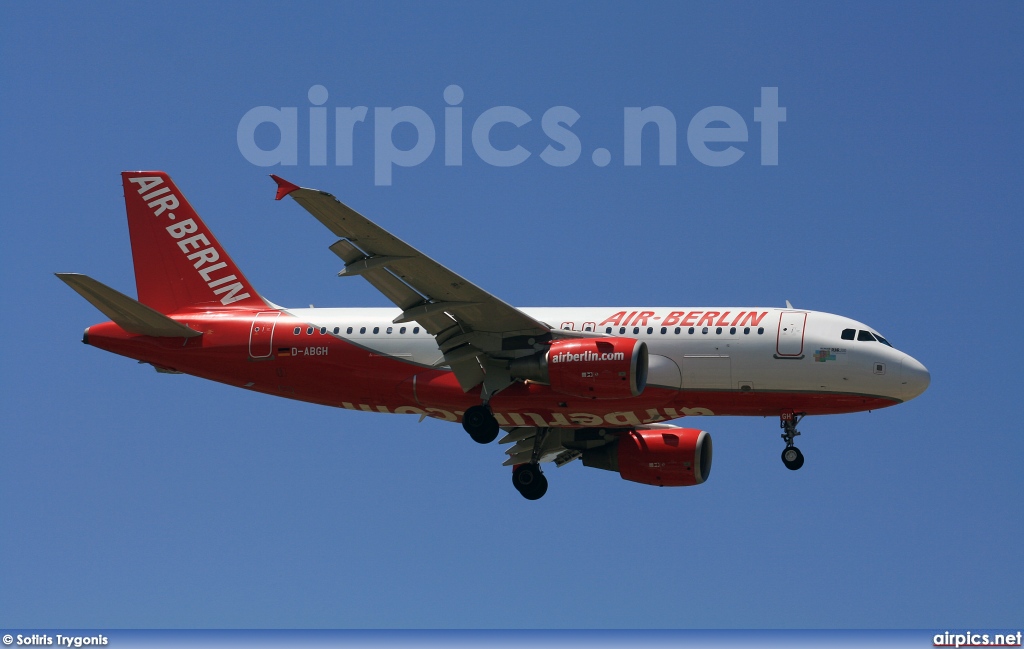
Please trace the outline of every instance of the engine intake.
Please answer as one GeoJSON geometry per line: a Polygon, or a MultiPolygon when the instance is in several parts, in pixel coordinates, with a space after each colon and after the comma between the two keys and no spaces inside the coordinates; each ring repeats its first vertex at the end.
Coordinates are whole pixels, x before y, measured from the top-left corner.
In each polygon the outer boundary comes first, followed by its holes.
{"type": "Polygon", "coordinates": [[[644,484],[663,486],[691,486],[701,484],[708,479],[712,462],[712,444],[710,435],[705,431],[695,429],[673,428],[672,429],[632,430],[622,433],[617,440],[607,445],[583,451],[581,460],[585,466],[618,472],[623,479],[644,484]]]}
{"type": "Polygon", "coordinates": [[[513,360],[509,367],[513,378],[529,380],[550,385],[554,391],[567,395],[595,399],[621,399],[639,396],[646,386],[648,367],[648,353],[646,344],[631,338],[589,338],[572,340],[560,340],[553,342],[545,352],[531,356],[513,360]]]}

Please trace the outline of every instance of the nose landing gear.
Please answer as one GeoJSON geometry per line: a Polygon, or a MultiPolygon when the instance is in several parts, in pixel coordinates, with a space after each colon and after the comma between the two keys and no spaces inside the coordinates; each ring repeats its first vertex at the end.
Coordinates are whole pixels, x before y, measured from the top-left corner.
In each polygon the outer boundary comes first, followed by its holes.
{"type": "Polygon", "coordinates": [[[801,451],[793,445],[784,449],[781,456],[784,464],[789,470],[797,470],[803,466],[804,462],[804,457],[801,451]]]}
{"type": "Polygon", "coordinates": [[[781,458],[787,469],[795,471],[801,468],[804,463],[804,457],[800,450],[795,446],[793,441],[795,437],[801,434],[796,428],[797,424],[806,416],[806,413],[795,413],[790,411],[782,413],[780,417],[780,426],[784,432],[780,435],[787,445],[782,453],[781,458]]]}

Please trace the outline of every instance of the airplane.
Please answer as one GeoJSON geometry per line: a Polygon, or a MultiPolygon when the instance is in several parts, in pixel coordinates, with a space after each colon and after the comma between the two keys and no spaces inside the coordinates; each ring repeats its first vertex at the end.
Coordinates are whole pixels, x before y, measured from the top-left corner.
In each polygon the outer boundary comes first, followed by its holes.
{"type": "Polygon", "coordinates": [[[528,500],[541,499],[549,486],[540,464],[564,465],[577,459],[585,466],[616,472],[625,480],[656,486],[693,486],[708,480],[713,457],[710,433],[667,423],[691,416],[777,416],[783,441],[782,461],[789,470],[799,470],[805,459],[793,442],[803,417],[874,410],[908,401],[923,393],[931,382],[928,370],[869,326],[842,316],[791,307],[665,307],[515,308],[451,271],[325,192],[295,185],[275,175],[277,201],[289,196],[338,238],[328,248],[344,262],[341,277],[362,277],[394,303],[395,308],[283,308],[258,294],[166,172],[133,170],[122,175],[138,299],[134,299],[87,276],[74,273],[55,274],[110,319],[84,329],[83,343],[151,365],[160,373],[188,374],[261,393],[351,410],[408,415],[460,423],[473,441],[488,445],[501,433],[515,488],[528,500]]]}

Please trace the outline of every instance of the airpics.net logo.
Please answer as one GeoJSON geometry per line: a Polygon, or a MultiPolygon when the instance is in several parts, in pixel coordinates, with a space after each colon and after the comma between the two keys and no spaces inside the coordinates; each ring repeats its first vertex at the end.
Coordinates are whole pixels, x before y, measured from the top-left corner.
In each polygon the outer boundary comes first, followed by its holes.
{"type": "MultiPolygon", "coordinates": [[[[468,126],[472,153],[483,162],[494,167],[513,167],[524,163],[535,154],[520,143],[502,148],[495,145],[491,133],[499,124],[503,130],[523,128],[535,118],[516,106],[505,105],[490,107],[474,117],[465,115],[461,105],[466,95],[460,86],[452,84],[443,90],[443,155],[445,167],[462,167],[467,148],[463,140],[468,126]]],[[[435,150],[439,131],[429,112],[414,106],[372,108],[374,185],[391,186],[395,167],[411,168],[426,162],[435,150]],[[412,145],[402,149],[395,141],[396,129],[410,129],[415,132],[412,145]]],[[[260,167],[299,165],[299,140],[307,135],[300,131],[299,107],[256,106],[245,113],[237,125],[237,145],[245,160],[260,167]],[[276,131],[276,145],[266,149],[257,142],[257,129],[264,133],[276,131]]],[[[725,106],[707,106],[692,116],[686,127],[686,142],[690,153],[699,163],[712,167],[726,167],[737,163],[747,152],[741,146],[751,140],[748,123],[741,112],[725,106]]],[[[677,165],[677,118],[670,109],[656,106],[622,108],[622,166],[642,166],[642,134],[647,129],[656,129],[659,166],[677,165]]],[[[570,106],[551,106],[540,117],[540,129],[549,141],[536,156],[550,167],[565,167],[575,164],[583,157],[584,144],[572,128],[582,116],[570,106]]],[[[786,121],[786,108],[778,106],[778,87],[760,87],[760,106],[753,106],[752,119],[759,127],[760,165],[779,165],[779,124],[786,121]]],[[[328,89],[316,84],[308,90],[308,120],[301,130],[308,131],[308,165],[327,166],[331,147],[328,136],[328,89]]],[[[352,166],[356,156],[354,145],[357,129],[369,128],[370,108],[366,106],[335,107],[333,113],[333,163],[337,166],[352,166]]],[[[614,161],[612,151],[600,146],[591,150],[590,161],[598,167],[606,167],[614,161]]]]}

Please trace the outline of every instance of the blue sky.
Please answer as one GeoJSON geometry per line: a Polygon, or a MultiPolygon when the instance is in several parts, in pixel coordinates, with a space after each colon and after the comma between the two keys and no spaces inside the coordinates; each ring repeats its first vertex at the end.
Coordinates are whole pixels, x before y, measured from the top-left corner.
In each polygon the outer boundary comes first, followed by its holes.
{"type": "MultiPolygon", "coordinates": [[[[339,4],[8,4],[0,29],[2,276],[8,342],[1,376],[5,421],[0,434],[0,627],[684,628],[1022,626],[1024,434],[1017,410],[1021,395],[1022,86],[1024,7],[1020,3],[835,5],[516,3],[339,4]],[[340,280],[330,234],[294,204],[274,202],[269,172],[331,193],[512,305],[795,305],[864,320],[931,369],[932,387],[919,399],[884,411],[807,419],[800,442],[808,463],[796,474],[783,469],[775,419],[716,418],[689,421],[714,435],[716,463],[709,483],[689,489],[656,489],[578,465],[547,469],[551,487],[543,501],[526,502],[512,488],[500,448],[474,445],[455,424],[336,410],[257,395],[186,376],[171,376],[80,344],[81,331],[103,318],[51,274],[81,271],[131,294],[134,286],[119,171],[166,169],[264,296],[288,306],[390,306],[366,283],[340,280]],[[418,106],[437,128],[438,141],[424,163],[395,170],[389,187],[374,182],[374,108],[418,106]],[[237,128],[244,114],[258,106],[298,108],[298,164],[265,168],[250,163],[239,150],[237,128]],[[370,115],[355,129],[352,166],[309,165],[309,88],[324,86],[327,108],[367,106],[370,115]],[[749,136],[735,165],[704,166],[686,146],[689,120],[708,106],[726,106],[742,116],[749,136]],[[659,166],[655,136],[645,131],[641,166],[623,164],[623,109],[665,106],[678,122],[676,165],[659,166]],[[523,164],[499,168],[483,162],[469,142],[472,122],[493,106],[518,106],[532,121],[493,129],[493,145],[530,151],[523,164]],[[564,168],[543,162],[542,114],[554,105],[575,109],[582,156],[564,168]],[[761,165],[755,113],[762,87],[775,87],[788,118],[779,127],[779,165],[761,165]],[[444,165],[444,89],[454,83],[464,90],[463,166],[444,165]],[[612,154],[605,168],[591,162],[597,147],[612,154]]],[[[398,147],[412,147],[416,132],[407,124],[393,131],[398,147]]],[[[254,135],[261,147],[273,148],[277,136],[266,125],[254,135]]]]}

